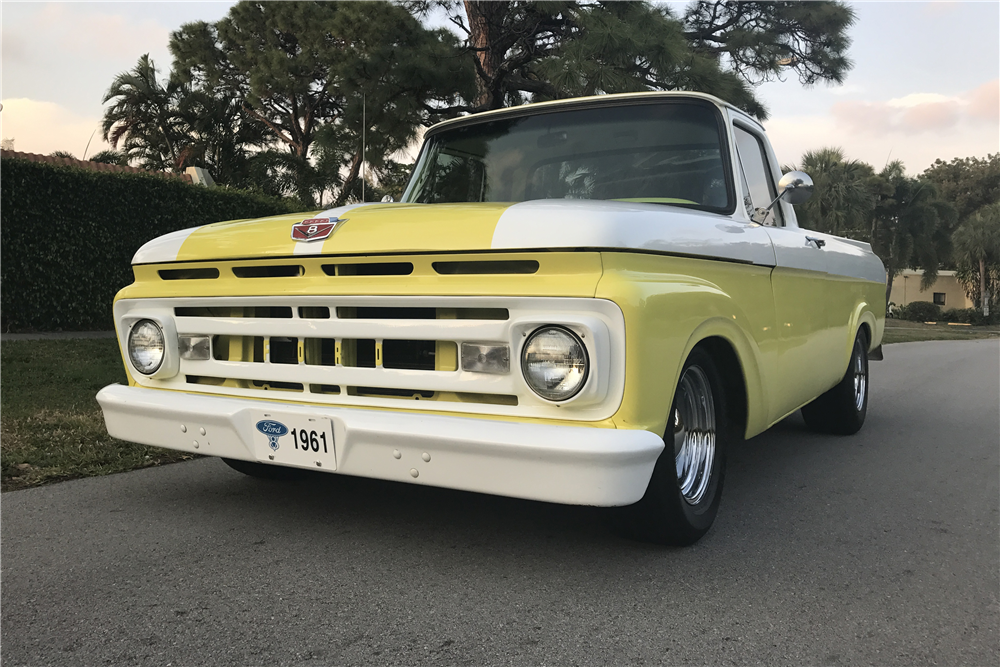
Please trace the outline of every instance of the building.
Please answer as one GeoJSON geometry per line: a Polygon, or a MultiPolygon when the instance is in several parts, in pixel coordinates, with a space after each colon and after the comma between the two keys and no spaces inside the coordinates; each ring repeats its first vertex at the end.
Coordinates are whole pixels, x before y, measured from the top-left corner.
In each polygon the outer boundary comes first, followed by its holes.
{"type": "Polygon", "coordinates": [[[897,306],[902,306],[917,301],[923,301],[935,303],[945,309],[957,309],[974,308],[974,303],[968,297],[963,287],[956,277],[954,271],[939,271],[937,279],[932,285],[925,290],[921,288],[922,271],[906,269],[895,277],[892,284],[889,300],[897,306]]]}

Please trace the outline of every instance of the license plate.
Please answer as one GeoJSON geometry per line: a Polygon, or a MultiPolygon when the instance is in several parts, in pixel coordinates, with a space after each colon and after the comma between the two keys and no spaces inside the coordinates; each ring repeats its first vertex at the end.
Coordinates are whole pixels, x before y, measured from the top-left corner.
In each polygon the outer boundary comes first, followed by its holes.
{"type": "Polygon", "coordinates": [[[291,466],[325,470],[336,470],[336,459],[334,437],[331,421],[327,418],[305,416],[292,413],[253,411],[253,439],[256,458],[261,461],[291,466]]]}

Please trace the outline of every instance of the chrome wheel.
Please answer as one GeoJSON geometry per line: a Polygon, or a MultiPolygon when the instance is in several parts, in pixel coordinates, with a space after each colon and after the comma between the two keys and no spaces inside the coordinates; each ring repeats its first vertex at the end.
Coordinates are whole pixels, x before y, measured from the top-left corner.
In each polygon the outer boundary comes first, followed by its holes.
{"type": "Polygon", "coordinates": [[[864,409],[867,389],[867,368],[865,362],[863,345],[864,341],[859,337],[855,342],[852,364],[853,372],[854,397],[855,407],[858,412],[864,409]]]}
{"type": "Polygon", "coordinates": [[[680,381],[675,399],[674,422],[674,443],[677,480],[682,497],[689,505],[696,505],[703,499],[711,481],[712,471],[716,448],[716,414],[711,385],[705,372],[699,366],[690,366],[685,371],[680,381]]]}

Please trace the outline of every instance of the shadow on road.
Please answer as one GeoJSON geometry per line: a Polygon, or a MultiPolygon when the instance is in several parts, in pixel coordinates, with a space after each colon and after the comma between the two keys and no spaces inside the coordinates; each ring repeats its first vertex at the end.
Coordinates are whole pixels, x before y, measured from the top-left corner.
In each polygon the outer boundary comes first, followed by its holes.
{"type": "MultiPolygon", "coordinates": [[[[244,477],[213,460],[208,483],[150,489],[149,512],[175,502],[212,508],[213,521],[219,525],[241,525],[251,516],[256,530],[280,534],[284,540],[341,541],[345,534],[353,534],[360,542],[387,540],[403,545],[436,544],[480,552],[485,556],[516,542],[523,549],[545,551],[557,558],[559,551],[600,550],[640,553],[684,552],[635,542],[618,534],[615,509],[568,506],[317,472],[300,482],[277,482],[244,477]]],[[[808,467],[822,464],[822,458],[851,446],[851,439],[823,437],[807,431],[799,416],[792,416],[766,433],[731,450],[722,508],[717,525],[701,543],[730,540],[733,529],[752,530],[754,521],[763,518],[770,527],[788,520],[781,512],[802,513],[793,505],[805,490],[801,480],[812,476],[808,467]]]]}

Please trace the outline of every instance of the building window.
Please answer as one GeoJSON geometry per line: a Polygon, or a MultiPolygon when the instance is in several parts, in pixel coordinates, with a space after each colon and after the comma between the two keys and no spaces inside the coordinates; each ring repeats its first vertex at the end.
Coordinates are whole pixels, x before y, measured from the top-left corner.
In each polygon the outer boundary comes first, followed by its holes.
{"type": "Polygon", "coordinates": [[[933,303],[940,306],[944,306],[946,302],[946,297],[945,293],[941,293],[935,292],[933,295],[933,303]]]}

